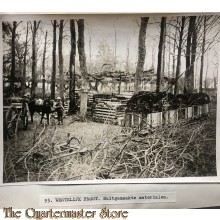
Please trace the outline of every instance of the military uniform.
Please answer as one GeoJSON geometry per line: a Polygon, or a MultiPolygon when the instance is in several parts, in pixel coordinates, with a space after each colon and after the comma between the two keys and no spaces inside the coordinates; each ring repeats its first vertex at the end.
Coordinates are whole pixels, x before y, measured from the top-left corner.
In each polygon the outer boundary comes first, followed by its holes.
{"type": "Polygon", "coordinates": [[[57,113],[58,117],[58,124],[63,124],[63,116],[64,108],[60,99],[59,98],[55,106],[55,109],[57,113]]]}

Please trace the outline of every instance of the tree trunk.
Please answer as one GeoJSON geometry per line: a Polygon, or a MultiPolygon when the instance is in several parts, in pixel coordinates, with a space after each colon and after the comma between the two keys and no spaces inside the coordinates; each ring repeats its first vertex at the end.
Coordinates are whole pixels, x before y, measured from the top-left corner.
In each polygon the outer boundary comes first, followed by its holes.
{"type": "Polygon", "coordinates": [[[44,50],[43,55],[42,70],[42,74],[43,78],[42,81],[43,99],[45,98],[45,79],[46,81],[45,76],[45,59],[46,53],[47,39],[47,30],[45,36],[44,50]]]}
{"type": "Polygon", "coordinates": [[[51,85],[51,98],[54,99],[55,99],[55,95],[56,73],[56,34],[57,22],[55,19],[53,23],[52,22],[53,28],[53,42],[52,57],[52,70],[51,85]]]}
{"type": "Polygon", "coordinates": [[[38,22],[34,21],[32,29],[32,79],[31,92],[31,96],[34,97],[35,95],[35,89],[37,85],[37,72],[36,74],[37,66],[37,62],[36,45],[36,39],[37,31],[39,27],[40,21],[38,22]]]}
{"type": "Polygon", "coordinates": [[[205,48],[206,34],[206,16],[204,16],[204,24],[203,29],[204,27],[203,34],[202,49],[201,61],[200,72],[200,77],[199,88],[199,92],[202,92],[203,88],[202,90],[203,84],[203,77],[204,61],[205,48]]]}
{"type": "Polygon", "coordinates": [[[114,71],[117,71],[117,37],[116,28],[115,31],[115,40],[114,45],[115,43],[114,48],[114,71]]]}
{"type": "Polygon", "coordinates": [[[34,97],[35,95],[36,79],[36,32],[37,24],[35,20],[33,25],[34,25],[32,29],[32,78],[31,83],[32,81],[31,90],[31,96],[34,97]]]}
{"type": "Polygon", "coordinates": [[[12,36],[11,51],[11,81],[10,85],[11,89],[11,92],[14,93],[14,89],[15,77],[15,69],[16,69],[15,65],[16,63],[15,58],[15,54],[16,50],[15,45],[16,33],[17,23],[15,20],[13,23],[12,36]]]}
{"type": "Polygon", "coordinates": [[[69,106],[69,113],[75,113],[76,102],[75,97],[75,65],[76,47],[76,36],[74,19],[72,19],[70,20],[70,24],[71,42],[71,50],[70,55],[69,72],[70,76],[69,87],[69,97],[70,101],[69,106]],[[74,65],[74,69],[73,71],[73,67],[74,65]]]}
{"type": "Polygon", "coordinates": [[[165,72],[165,68],[166,54],[166,43],[165,45],[166,37],[166,23],[165,21],[164,28],[164,41],[162,55],[162,72],[163,76],[165,72]]]}
{"type": "Polygon", "coordinates": [[[26,37],[25,46],[24,53],[23,68],[22,84],[22,94],[26,93],[25,92],[26,86],[26,70],[27,62],[26,60],[27,56],[28,42],[28,38],[29,28],[28,23],[27,21],[27,26],[26,37]]]}
{"type": "Polygon", "coordinates": [[[157,73],[156,89],[156,93],[159,93],[160,92],[161,76],[162,59],[162,54],[163,48],[165,41],[164,42],[165,38],[165,32],[166,18],[164,17],[162,17],[161,22],[161,27],[160,38],[158,50],[158,56],[157,73]]]}
{"type": "Polygon", "coordinates": [[[178,92],[179,77],[181,69],[181,58],[182,48],[183,38],[183,34],[185,25],[185,21],[186,19],[184,15],[182,18],[180,33],[179,36],[179,43],[178,48],[177,61],[176,72],[176,76],[175,87],[174,94],[175,96],[178,92]]]}
{"type": "Polygon", "coordinates": [[[59,31],[59,41],[58,45],[59,59],[59,94],[61,98],[62,102],[64,102],[64,82],[63,65],[63,56],[62,52],[63,42],[63,32],[64,24],[64,20],[60,20],[59,31]]]}
{"type": "Polygon", "coordinates": [[[171,42],[169,37],[168,44],[169,44],[168,49],[168,60],[167,65],[168,77],[170,80],[171,76],[170,66],[171,58],[171,42]]]}
{"type": "Polygon", "coordinates": [[[192,53],[191,58],[190,75],[189,81],[190,83],[190,92],[194,92],[194,84],[195,64],[196,58],[197,42],[197,33],[196,22],[196,18],[195,16],[194,23],[194,29],[192,35],[192,53]]]}
{"type": "Polygon", "coordinates": [[[79,19],[78,22],[78,51],[79,55],[80,69],[82,76],[81,94],[80,112],[81,117],[85,117],[87,112],[87,95],[88,97],[87,90],[88,87],[86,79],[87,74],[86,57],[85,52],[84,35],[84,19],[79,19]]]}
{"type": "Polygon", "coordinates": [[[175,65],[175,61],[176,47],[176,43],[177,33],[177,29],[175,30],[174,39],[173,54],[173,60],[172,69],[172,73],[173,79],[175,76],[175,69],[176,69],[175,65]]]}
{"type": "Polygon", "coordinates": [[[126,87],[125,85],[126,91],[129,91],[127,87],[128,87],[128,78],[126,78],[129,77],[130,79],[130,66],[129,61],[130,51],[130,47],[129,49],[130,45],[130,38],[127,44],[127,48],[126,59],[126,69],[125,67],[126,71],[125,72],[126,76],[127,76],[125,79],[125,81],[126,87]]]}
{"type": "Polygon", "coordinates": [[[141,78],[143,71],[143,69],[145,61],[146,49],[145,45],[146,33],[147,26],[149,18],[150,17],[142,17],[141,20],[141,24],[139,32],[138,47],[138,59],[135,76],[134,88],[134,92],[135,94],[139,92],[141,89],[141,78]]]}
{"type": "Polygon", "coordinates": [[[207,62],[206,69],[205,82],[205,91],[206,93],[208,86],[209,88],[209,83],[210,85],[207,75],[208,77],[208,73],[209,61],[209,57],[207,53],[207,60],[206,64],[207,62]]]}
{"type": "Polygon", "coordinates": [[[121,77],[122,72],[120,71],[118,71],[119,75],[119,81],[118,90],[118,94],[122,93],[121,92],[121,88],[122,76],[121,77]]]}
{"type": "Polygon", "coordinates": [[[189,25],[187,38],[186,53],[186,65],[185,78],[184,93],[192,93],[194,89],[194,82],[191,81],[195,78],[192,76],[192,72],[191,65],[193,65],[195,64],[191,62],[194,61],[190,59],[192,59],[191,54],[193,49],[192,48],[192,39],[194,34],[193,34],[195,27],[196,16],[191,16],[189,21],[189,25]]]}

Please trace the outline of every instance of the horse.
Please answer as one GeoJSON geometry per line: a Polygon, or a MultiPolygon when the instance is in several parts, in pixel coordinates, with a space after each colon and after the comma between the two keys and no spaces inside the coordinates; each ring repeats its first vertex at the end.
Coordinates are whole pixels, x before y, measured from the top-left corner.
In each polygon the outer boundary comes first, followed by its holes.
{"type": "Polygon", "coordinates": [[[47,123],[49,126],[49,117],[50,113],[54,112],[52,110],[53,104],[53,100],[48,99],[50,98],[45,98],[44,100],[40,99],[38,100],[34,99],[28,102],[30,103],[28,103],[31,119],[32,124],[33,122],[33,116],[35,112],[42,113],[41,115],[41,119],[40,124],[42,124],[42,120],[43,120],[45,113],[47,117],[47,123]]]}

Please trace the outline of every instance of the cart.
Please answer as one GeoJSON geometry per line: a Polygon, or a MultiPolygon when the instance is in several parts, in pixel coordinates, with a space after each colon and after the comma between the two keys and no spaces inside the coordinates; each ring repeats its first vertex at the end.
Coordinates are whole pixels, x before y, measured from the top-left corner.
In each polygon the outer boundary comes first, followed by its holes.
{"type": "Polygon", "coordinates": [[[5,139],[9,138],[10,139],[14,137],[17,129],[19,120],[21,120],[22,124],[22,128],[25,130],[27,130],[28,126],[28,104],[26,103],[22,103],[22,99],[13,97],[13,98],[4,99],[3,113],[4,129],[4,137],[5,139]]]}

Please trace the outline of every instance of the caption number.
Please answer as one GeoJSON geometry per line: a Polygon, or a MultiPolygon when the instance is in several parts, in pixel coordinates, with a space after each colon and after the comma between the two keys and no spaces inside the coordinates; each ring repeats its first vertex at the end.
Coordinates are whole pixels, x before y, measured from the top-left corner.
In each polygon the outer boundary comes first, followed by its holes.
{"type": "Polygon", "coordinates": [[[43,200],[45,201],[43,202],[47,203],[51,203],[53,201],[49,198],[47,198],[43,200]]]}

